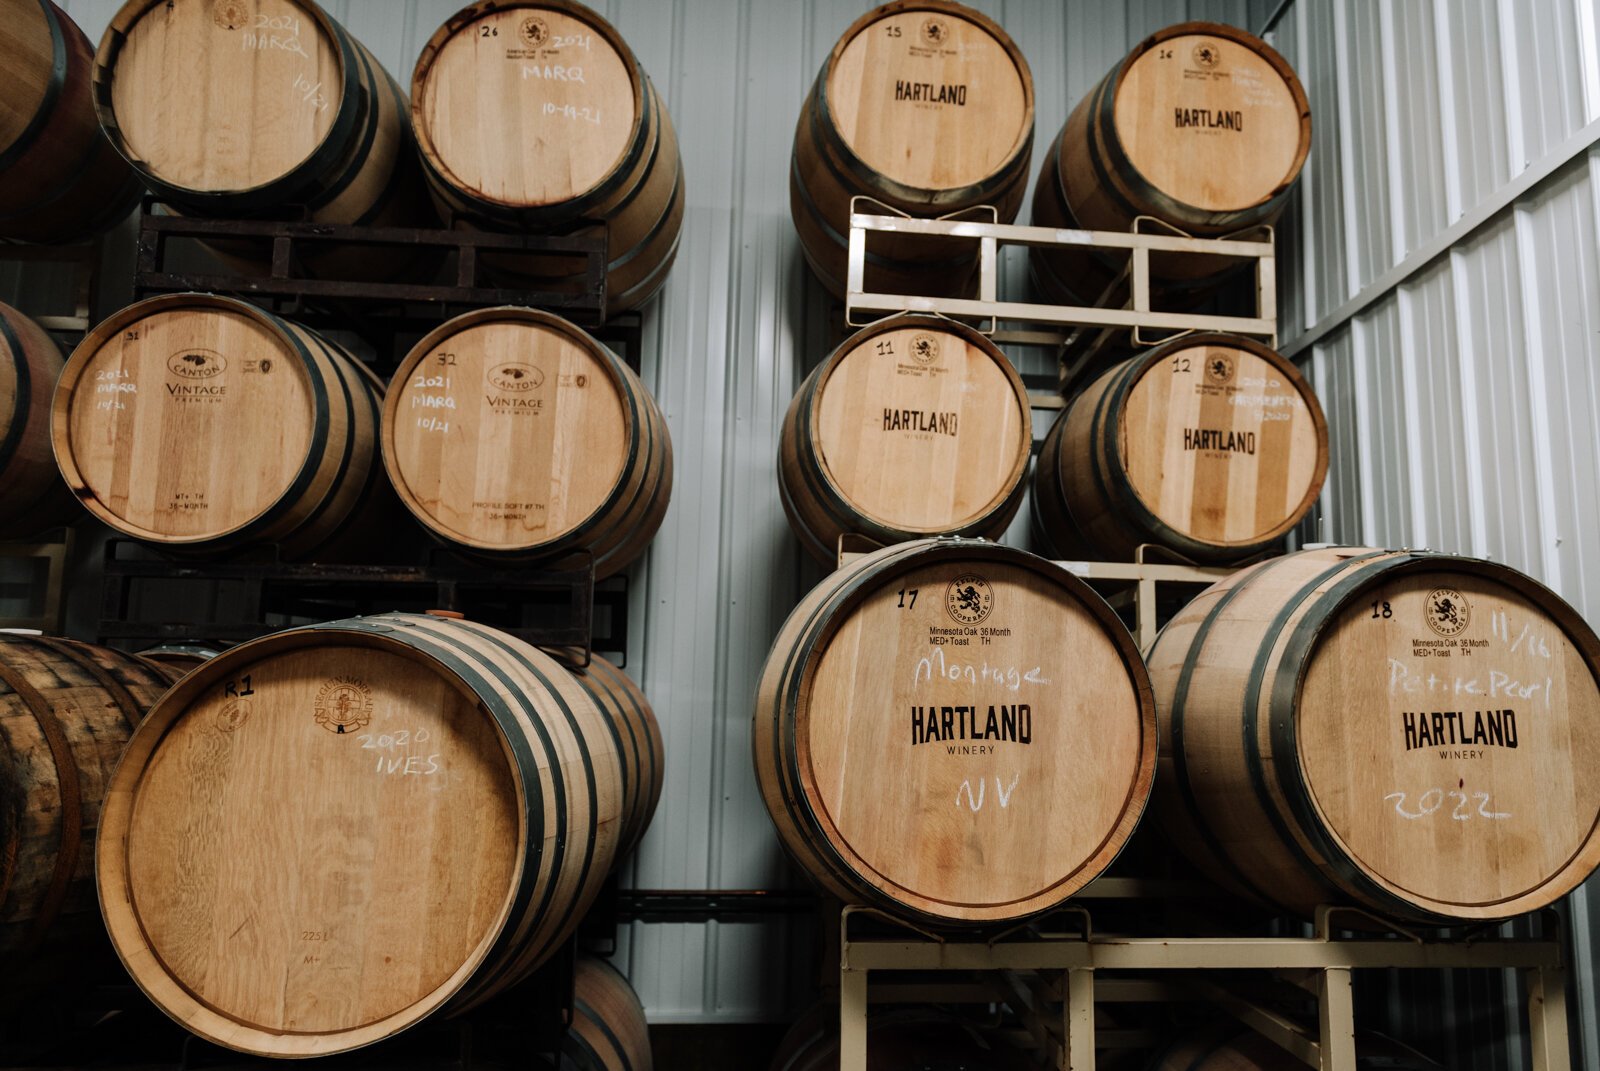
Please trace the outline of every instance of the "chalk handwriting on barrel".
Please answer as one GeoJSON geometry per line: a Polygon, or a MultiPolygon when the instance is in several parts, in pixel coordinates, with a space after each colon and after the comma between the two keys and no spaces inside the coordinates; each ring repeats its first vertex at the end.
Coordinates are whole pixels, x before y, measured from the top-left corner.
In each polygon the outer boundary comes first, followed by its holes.
{"type": "Polygon", "coordinates": [[[1491,616],[1491,629],[1494,636],[1511,644],[1509,650],[1514,653],[1523,648],[1529,653],[1547,659],[1553,656],[1545,639],[1533,632],[1533,626],[1524,621],[1513,639],[1513,625],[1506,611],[1497,609],[1491,616]]]}
{"type": "MultiPolygon", "coordinates": [[[[955,802],[957,809],[962,808],[964,796],[965,804],[974,814],[984,807],[987,780],[980,777],[975,795],[970,780],[963,780],[955,795],[955,802]]],[[[1015,792],[1020,776],[1020,772],[1013,776],[1008,786],[1003,784],[1000,777],[995,777],[996,795],[1002,809],[1007,808],[1015,792]]]]}
{"type": "Polygon", "coordinates": [[[1551,692],[1554,678],[1548,677],[1543,681],[1524,682],[1500,670],[1489,670],[1486,685],[1482,676],[1464,677],[1442,677],[1433,672],[1415,672],[1402,661],[1390,657],[1388,690],[1391,695],[1402,693],[1462,696],[1483,696],[1491,699],[1504,697],[1541,700],[1548,709],[1551,705],[1551,692]]]}
{"type": "Polygon", "coordinates": [[[1052,681],[1041,676],[1041,666],[1036,666],[1024,673],[1016,666],[1006,667],[984,663],[978,666],[946,660],[943,649],[935,646],[930,655],[922,658],[916,663],[913,673],[913,684],[940,679],[974,684],[992,682],[1003,685],[1013,692],[1019,691],[1023,683],[1049,685],[1052,681]]]}
{"type": "Polygon", "coordinates": [[[1454,791],[1434,787],[1424,792],[1415,802],[1415,810],[1408,809],[1408,792],[1392,792],[1384,797],[1385,802],[1393,800],[1395,812],[1405,819],[1414,820],[1425,818],[1440,811],[1446,799],[1453,799],[1457,801],[1448,813],[1451,819],[1458,821],[1468,821],[1474,818],[1501,820],[1513,817],[1509,812],[1496,812],[1489,809],[1491,800],[1490,793],[1479,791],[1466,792],[1463,785],[1454,791]],[[1471,807],[1476,800],[1476,808],[1471,807]]]}

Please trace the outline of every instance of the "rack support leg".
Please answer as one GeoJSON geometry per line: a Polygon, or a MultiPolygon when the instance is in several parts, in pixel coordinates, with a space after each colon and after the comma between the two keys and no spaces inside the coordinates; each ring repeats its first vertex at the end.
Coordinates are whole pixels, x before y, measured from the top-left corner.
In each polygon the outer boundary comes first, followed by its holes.
{"type": "Polygon", "coordinates": [[[1569,1031],[1566,1004],[1565,969],[1558,967],[1534,968],[1525,972],[1531,1039],[1533,1071],[1570,1071],[1569,1031]]]}
{"type": "Polygon", "coordinates": [[[1354,1041],[1351,971],[1347,968],[1328,968],[1324,970],[1318,999],[1320,1036],[1320,1071],[1357,1071],[1354,1041]]]}
{"type": "Polygon", "coordinates": [[[1094,1053],[1094,971],[1088,968],[1076,968],[1067,970],[1064,979],[1064,1011],[1065,1043],[1062,1050],[1061,1071],[1093,1071],[1095,1066],[1094,1053]]]}
{"type": "Polygon", "coordinates": [[[839,999],[840,1019],[840,1071],[868,1071],[867,1056],[867,972],[845,968],[841,970],[839,999]]]}

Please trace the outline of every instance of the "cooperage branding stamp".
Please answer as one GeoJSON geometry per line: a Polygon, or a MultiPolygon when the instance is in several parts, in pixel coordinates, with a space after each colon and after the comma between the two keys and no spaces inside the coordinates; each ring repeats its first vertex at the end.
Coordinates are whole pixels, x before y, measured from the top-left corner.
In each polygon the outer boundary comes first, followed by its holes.
{"type": "Polygon", "coordinates": [[[346,734],[363,729],[372,719],[372,699],[370,686],[353,676],[329,679],[320,689],[314,703],[314,715],[317,724],[335,734],[346,734]]]}
{"type": "Polygon", "coordinates": [[[938,360],[940,351],[939,341],[935,336],[927,334],[917,334],[912,340],[910,346],[910,354],[915,361],[923,365],[932,365],[938,360]]]}
{"type": "Polygon", "coordinates": [[[991,587],[985,578],[976,574],[965,574],[952,580],[946,591],[946,610],[951,618],[961,624],[973,625],[988,619],[993,607],[993,595],[991,587]]]}
{"type": "Polygon", "coordinates": [[[1471,619],[1471,607],[1465,597],[1456,589],[1440,588],[1430,592],[1426,600],[1425,619],[1430,629],[1440,636],[1448,638],[1456,636],[1467,627],[1471,619]]]}

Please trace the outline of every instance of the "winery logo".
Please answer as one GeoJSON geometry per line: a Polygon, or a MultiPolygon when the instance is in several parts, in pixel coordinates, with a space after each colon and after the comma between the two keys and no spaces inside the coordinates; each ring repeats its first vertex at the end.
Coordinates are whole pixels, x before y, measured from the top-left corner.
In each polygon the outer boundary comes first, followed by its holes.
{"type": "Polygon", "coordinates": [[[1433,590],[1427,597],[1425,613],[1428,626],[1437,634],[1443,637],[1455,637],[1470,624],[1471,614],[1470,604],[1460,592],[1454,589],[1442,588],[1433,590]]]}
{"type": "Polygon", "coordinates": [[[942,19],[930,18],[924,22],[921,32],[924,40],[930,45],[942,45],[947,41],[950,35],[949,27],[942,19]]]}
{"type": "Polygon", "coordinates": [[[1193,60],[1198,67],[1205,70],[1211,70],[1219,65],[1221,58],[1220,48],[1214,43],[1207,41],[1202,41],[1194,47],[1192,54],[1193,60]]]}
{"type": "Polygon", "coordinates": [[[548,25],[541,17],[529,17],[522,22],[519,32],[522,39],[535,47],[543,46],[550,39],[550,33],[548,25]]]}
{"type": "Polygon", "coordinates": [[[205,380],[213,378],[226,370],[227,364],[226,359],[219,353],[212,350],[195,348],[181,350],[169,357],[167,364],[169,371],[180,378],[192,380],[205,380]]]}
{"type": "Polygon", "coordinates": [[[912,340],[910,346],[910,354],[915,361],[923,365],[931,365],[937,361],[940,349],[938,340],[935,336],[927,334],[918,334],[912,340]]]}
{"type": "Polygon", "coordinates": [[[544,372],[535,366],[514,362],[509,362],[492,367],[487,373],[487,378],[490,384],[499,390],[514,393],[522,393],[533,390],[542,385],[545,379],[544,372]]]}
{"type": "Polygon", "coordinates": [[[214,11],[213,18],[216,25],[222,29],[231,30],[237,30],[246,25],[248,21],[248,15],[242,3],[237,0],[226,0],[228,1],[217,5],[214,11]]]}
{"type": "Polygon", "coordinates": [[[317,724],[335,734],[346,734],[363,728],[370,722],[372,715],[372,700],[370,687],[357,678],[341,677],[326,681],[317,694],[314,704],[315,719],[317,724]]]}
{"type": "Polygon", "coordinates": [[[1224,354],[1214,353],[1206,359],[1205,370],[1207,380],[1216,385],[1225,385],[1233,381],[1235,368],[1233,359],[1224,354]]]}
{"type": "Polygon", "coordinates": [[[230,700],[218,711],[216,719],[217,728],[221,731],[230,733],[241,727],[248,718],[251,712],[251,705],[247,698],[237,697],[230,700]]]}
{"type": "Polygon", "coordinates": [[[989,616],[992,609],[992,590],[986,579],[976,574],[965,574],[956,578],[948,585],[946,593],[946,609],[951,618],[961,624],[972,625],[982,622],[989,616]]]}

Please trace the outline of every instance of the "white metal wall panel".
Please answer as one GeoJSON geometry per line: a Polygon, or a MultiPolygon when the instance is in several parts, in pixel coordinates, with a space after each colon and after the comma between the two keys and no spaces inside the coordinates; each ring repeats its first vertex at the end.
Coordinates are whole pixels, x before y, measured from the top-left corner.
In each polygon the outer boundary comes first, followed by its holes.
{"type": "MultiPolygon", "coordinates": [[[[1300,225],[1303,244],[1281,262],[1288,278],[1283,329],[1287,345],[1314,327],[1322,337],[1300,354],[1329,412],[1334,461],[1324,502],[1323,537],[1450,550],[1494,557],[1542,578],[1593,620],[1600,619],[1600,563],[1592,533],[1600,516],[1600,388],[1597,378],[1600,158],[1593,149],[1553,173],[1429,261],[1407,259],[1461,218],[1503,201],[1508,187],[1600,114],[1594,0],[1378,0],[1293,0],[1273,36],[1306,80],[1317,128],[1315,153],[1287,226],[1300,225]],[[1365,308],[1330,320],[1343,304],[1359,297],[1365,308]],[[1401,264],[1406,274],[1366,289],[1401,264]]],[[[1427,1032],[1414,1008],[1443,1002],[1462,1033],[1446,1037],[1448,1066],[1477,1069],[1525,1067],[1522,1052],[1504,1053],[1506,1032],[1516,1036],[1515,990],[1502,978],[1456,973],[1433,982],[1396,978],[1396,1022],[1427,1032]]],[[[1600,905],[1594,882],[1571,901],[1583,1067],[1600,1061],[1596,1015],[1594,915],[1600,905]]]]}

